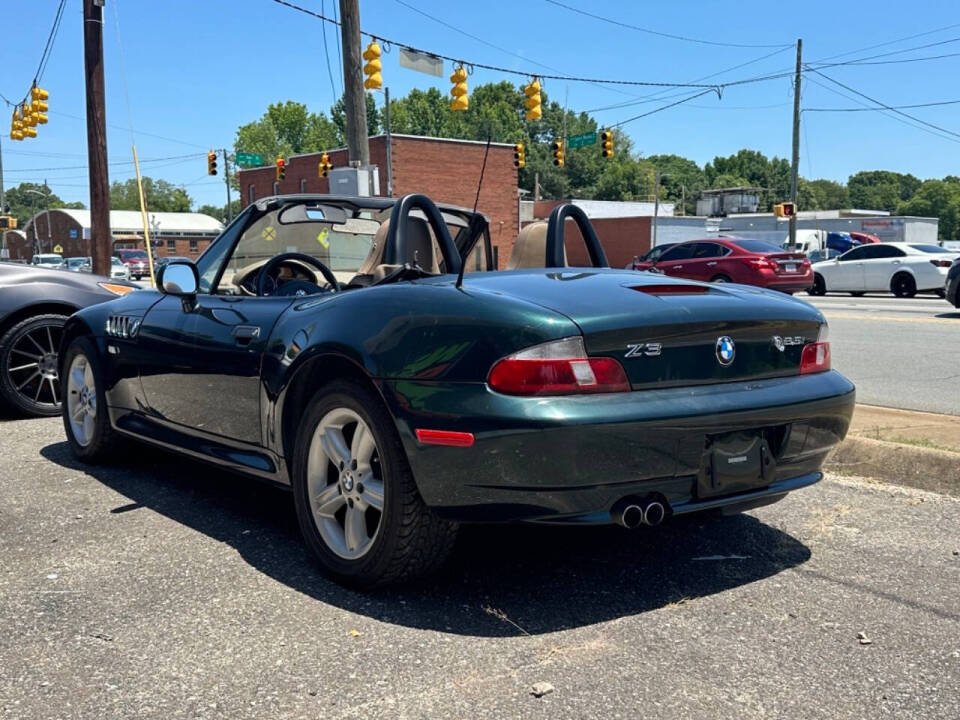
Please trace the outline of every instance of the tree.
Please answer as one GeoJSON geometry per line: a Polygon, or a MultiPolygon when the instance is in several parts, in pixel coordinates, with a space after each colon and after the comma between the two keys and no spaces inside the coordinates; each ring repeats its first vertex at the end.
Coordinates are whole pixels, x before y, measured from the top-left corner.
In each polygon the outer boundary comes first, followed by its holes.
{"type": "Polygon", "coordinates": [[[819,179],[810,181],[803,181],[801,185],[806,185],[813,199],[814,208],[802,203],[800,205],[801,209],[814,209],[825,210],[842,209],[851,207],[850,197],[847,187],[840,183],[825,179],[819,179]]]}
{"type": "MultiPolygon", "coordinates": [[[[218,206],[206,204],[197,208],[195,212],[215,218],[225,223],[227,218],[226,205],[218,206]]],[[[243,209],[239,199],[234,199],[231,203],[231,209],[230,218],[234,217],[243,209]]]]}
{"type": "Polygon", "coordinates": [[[895,212],[899,202],[910,200],[921,184],[921,180],[910,174],[902,174],[897,172],[880,170],[881,171],[861,171],[850,177],[848,181],[849,198],[853,207],[863,209],[875,209],[895,212]]]}
{"type": "MultiPolygon", "coordinates": [[[[341,97],[330,109],[332,123],[335,129],[335,142],[328,147],[341,147],[347,145],[345,100],[341,97]]],[[[368,131],[368,136],[378,135],[381,127],[380,114],[372,94],[365,93],[368,131]]],[[[325,117],[321,112],[320,117],[325,117]]],[[[309,153],[312,150],[304,150],[309,153]]]]}
{"type": "Polygon", "coordinates": [[[685,197],[686,205],[682,210],[684,214],[694,214],[696,207],[696,199],[700,191],[706,187],[706,177],[704,171],[693,161],[675,154],[650,155],[646,159],[661,172],[661,183],[664,193],[664,199],[676,201],[679,210],[680,201],[685,197]]]}
{"type": "Polygon", "coordinates": [[[42,184],[36,183],[24,182],[16,187],[5,189],[4,200],[9,209],[9,214],[17,218],[19,227],[23,228],[34,215],[46,209],[48,205],[52,209],[66,208],[77,209],[84,209],[85,205],[80,202],[65,202],[48,188],[42,184]]]}
{"type": "Polygon", "coordinates": [[[952,240],[956,239],[960,222],[960,183],[937,180],[927,180],[921,184],[911,199],[898,205],[896,214],[929,217],[937,217],[939,221],[939,238],[947,240],[952,240]]]}
{"type": "Polygon", "coordinates": [[[237,130],[234,146],[235,151],[262,154],[266,164],[271,164],[276,157],[327,150],[343,144],[337,125],[322,113],[310,113],[303,104],[288,100],[283,103],[275,103],[268,106],[267,110],[259,120],[243,125],[237,130]]]}
{"type": "MultiPolygon", "coordinates": [[[[146,207],[148,211],[161,212],[189,212],[193,203],[186,190],[180,188],[165,180],[143,177],[142,182],[146,207]]],[[[117,181],[111,184],[110,193],[111,210],[140,210],[140,200],[136,179],[132,178],[123,182],[117,181]]]]}

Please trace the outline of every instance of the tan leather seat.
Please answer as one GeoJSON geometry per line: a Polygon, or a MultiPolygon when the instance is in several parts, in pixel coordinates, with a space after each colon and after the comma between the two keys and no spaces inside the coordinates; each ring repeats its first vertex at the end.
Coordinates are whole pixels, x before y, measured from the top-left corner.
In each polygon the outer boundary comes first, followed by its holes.
{"type": "Polygon", "coordinates": [[[374,237],[373,244],[352,283],[363,283],[363,277],[376,282],[406,263],[411,265],[415,263],[425,271],[432,274],[440,274],[432,233],[426,220],[415,217],[408,217],[406,256],[400,264],[387,264],[383,263],[387,235],[390,223],[389,218],[382,223],[374,237]]]}
{"type": "MultiPolygon", "coordinates": [[[[548,223],[544,221],[539,221],[527,225],[520,231],[511,251],[506,270],[529,268],[540,268],[545,267],[546,257],[546,238],[548,223]]],[[[566,252],[564,248],[564,264],[566,265],[566,252]]]]}

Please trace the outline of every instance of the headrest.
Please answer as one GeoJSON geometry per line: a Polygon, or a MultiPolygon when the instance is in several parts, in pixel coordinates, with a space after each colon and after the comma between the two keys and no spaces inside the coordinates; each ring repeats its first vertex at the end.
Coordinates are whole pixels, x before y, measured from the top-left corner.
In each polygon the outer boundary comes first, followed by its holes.
{"type": "MultiPolygon", "coordinates": [[[[508,270],[528,268],[540,268],[545,267],[546,257],[546,239],[548,223],[544,221],[539,221],[527,225],[521,230],[513,246],[507,266],[508,270]]],[[[566,264],[566,253],[564,249],[564,261],[566,264]]]]}

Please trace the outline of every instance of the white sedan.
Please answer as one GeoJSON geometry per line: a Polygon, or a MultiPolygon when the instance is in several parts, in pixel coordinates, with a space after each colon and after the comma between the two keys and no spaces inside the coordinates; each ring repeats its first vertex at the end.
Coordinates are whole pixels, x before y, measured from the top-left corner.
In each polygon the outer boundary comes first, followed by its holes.
{"type": "Polygon", "coordinates": [[[849,250],[841,256],[813,264],[814,284],[809,292],[813,295],[822,295],[828,292],[848,292],[854,295],[861,295],[866,292],[891,292],[898,297],[912,297],[918,292],[931,291],[943,294],[948,269],[958,254],[933,244],[891,242],[860,245],[849,250]]]}

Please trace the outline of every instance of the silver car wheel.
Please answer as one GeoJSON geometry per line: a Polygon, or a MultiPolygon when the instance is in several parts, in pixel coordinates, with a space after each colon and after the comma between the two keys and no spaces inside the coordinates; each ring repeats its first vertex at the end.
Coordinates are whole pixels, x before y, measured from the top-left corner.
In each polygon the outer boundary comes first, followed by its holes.
{"type": "Polygon", "coordinates": [[[343,559],[355,560],[364,556],[372,547],[382,524],[384,505],[384,489],[379,452],[373,435],[368,425],[356,412],[348,408],[336,408],[327,413],[317,425],[310,443],[307,466],[307,490],[314,524],[327,547],[343,559]]]}
{"type": "Polygon", "coordinates": [[[97,408],[96,388],[91,366],[85,355],[79,354],[72,359],[67,378],[67,408],[71,431],[76,442],[82,447],[86,447],[91,443],[95,427],[97,408]]]}

